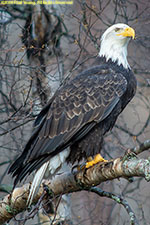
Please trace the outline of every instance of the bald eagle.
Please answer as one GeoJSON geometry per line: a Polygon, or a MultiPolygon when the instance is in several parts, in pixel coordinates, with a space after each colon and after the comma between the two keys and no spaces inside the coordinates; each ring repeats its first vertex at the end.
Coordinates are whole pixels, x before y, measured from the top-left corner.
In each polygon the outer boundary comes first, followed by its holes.
{"type": "Polygon", "coordinates": [[[54,174],[57,169],[65,162],[71,163],[73,164],[85,158],[94,157],[91,161],[86,163],[87,168],[95,164],[100,161],[105,161],[100,154],[103,144],[103,138],[106,132],[112,129],[119,115],[134,96],[136,89],[136,80],[127,60],[127,46],[130,39],[135,37],[135,32],[132,28],[125,24],[116,24],[108,28],[101,37],[101,45],[99,54],[96,65],[80,73],[73,79],[69,81],[58,89],[54,95],[40,113],[35,121],[32,135],[25,147],[21,155],[13,164],[9,169],[9,173],[12,173],[15,178],[14,185],[36,169],[36,174],[34,178],[30,192],[29,201],[31,203],[34,193],[41,182],[47,168],[49,168],[51,174],[54,174]]]}

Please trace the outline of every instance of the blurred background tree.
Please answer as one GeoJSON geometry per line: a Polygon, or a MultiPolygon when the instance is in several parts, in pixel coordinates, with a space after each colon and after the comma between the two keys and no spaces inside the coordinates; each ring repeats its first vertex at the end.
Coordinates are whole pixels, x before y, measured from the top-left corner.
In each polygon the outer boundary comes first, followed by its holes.
{"type": "MultiPolygon", "coordinates": [[[[5,192],[10,190],[13,182],[12,178],[7,173],[9,166],[22,151],[32,131],[32,125],[36,116],[40,110],[46,103],[66,77],[70,78],[94,63],[95,58],[99,52],[100,38],[105,29],[109,26],[115,23],[127,23],[135,29],[136,33],[136,39],[129,44],[128,52],[128,56],[129,63],[135,74],[138,82],[138,87],[136,96],[124,111],[118,119],[115,128],[106,136],[104,149],[102,155],[108,159],[118,157],[124,154],[127,148],[131,148],[141,143],[150,138],[150,46],[150,4],[149,0],[142,1],[138,0],[129,1],[127,0],[89,0],[85,1],[81,0],[76,0],[73,5],[37,5],[33,6],[23,5],[0,5],[0,110],[0,179],[1,197],[5,196],[5,192]]],[[[67,208],[69,216],[65,214],[73,224],[89,225],[104,224],[116,225],[129,224],[129,219],[125,211],[121,206],[109,199],[105,198],[99,198],[94,193],[80,192],[71,195],[69,200],[64,200],[65,204],[71,204],[71,209],[67,208]]],[[[132,183],[122,179],[101,184],[100,188],[120,195],[128,201],[135,213],[141,225],[149,224],[150,218],[149,210],[150,204],[150,193],[149,184],[144,181],[140,178],[135,178],[132,183]]],[[[27,221],[26,224],[40,224],[35,216],[34,220],[27,221]]],[[[142,157],[149,157],[149,152],[142,153],[142,157]]],[[[14,220],[9,224],[21,224],[21,222],[14,220]]],[[[23,218],[25,214],[21,214],[16,219],[23,218]]],[[[65,166],[63,171],[71,169],[65,166]]],[[[32,181],[32,176],[28,179],[32,181]]]]}

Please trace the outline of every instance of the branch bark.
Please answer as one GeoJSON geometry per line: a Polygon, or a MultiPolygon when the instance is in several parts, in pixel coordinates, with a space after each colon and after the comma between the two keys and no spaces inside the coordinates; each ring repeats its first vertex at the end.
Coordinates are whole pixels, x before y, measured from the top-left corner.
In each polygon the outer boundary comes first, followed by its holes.
{"type": "MultiPolygon", "coordinates": [[[[124,157],[116,158],[104,163],[99,163],[92,167],[87,169],[84,169],[77,173],[66,173],[62,175],[58,176],[52,181],[45,180],[40,187],[38,192],[33,200],[33,204],[36,204],[41,197],[44,196],[46,186],[49,191],[49,198],[57,197],[64,194],[75,192],[83,190],[87,190],[88,187],[96,186],[105,181],[114,179],[119,178],[125,178],[127,179],[134,176],[141,177],[145,178],[146,181],[150,181],[150,161],[146,159],[139,159],[134,152],[128,150],[124,157]]],[[[15,188],[13,192],[5,197],[0,203],[0,225],[9,220],[22,211],[27,209],[26,204],[31,184],[26,184],[19,188],[15,188]]],[[[137,148],[137,149],[139,153],[139,148],[137,148]]],[[[144,147],[142,151],[145,151],[144,147]]],[[[147,149],[147,144],[145,148],[147,149]]]]}

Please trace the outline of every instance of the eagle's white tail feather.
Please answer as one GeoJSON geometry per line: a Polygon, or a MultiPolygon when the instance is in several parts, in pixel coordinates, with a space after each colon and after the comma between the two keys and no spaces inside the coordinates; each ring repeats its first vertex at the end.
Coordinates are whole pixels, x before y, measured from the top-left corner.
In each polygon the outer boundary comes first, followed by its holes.
{"type": "Polygon", "coordinates": [[[27,205],[30,206],[32,202],[33,198],[38,190],[39,186],[41,183],[47,168],[49,164],[49,160],[48,162],[44,163],[36,173],[32,183],[30,191],[27,202],[27,205]]]}
{"type": "Polygon", "coordinates": [[[48,167],[49,175],[55,176],[54,175],[56,174],[57,170],[61,168],[61,166],[65,163],[66,159],[68,156],[70,152],[70,149],[67,149],[59,153],[55,156],[50,159],[51,160],[47,162],[42,165],[37,171],[33,180],[30,191],[29,196],[27,201],[27,205],[30,206],[35,195],[36,194],[41,183],[43,178],[46,174],[45,174],[48,167]]]}

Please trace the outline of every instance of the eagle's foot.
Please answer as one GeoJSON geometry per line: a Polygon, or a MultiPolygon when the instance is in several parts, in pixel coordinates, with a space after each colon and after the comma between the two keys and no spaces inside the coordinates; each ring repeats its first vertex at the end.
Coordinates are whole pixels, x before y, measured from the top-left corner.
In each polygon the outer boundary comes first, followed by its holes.
{"type": "Polygon", "coordinates": [[[87,162],[85,168],[87,168],[91,167],[96,164],[100,162],[108,162],[108,160],[105,160],[100,154],[96,154],[98,155],[95,155],[94,159],[90,161],[87,162]]]}
{"type": "Polygon", "coordinates": [[[94,160],[91,156],[87,158],[87,162],[80,165],[75,165],[72,169],[72,173],[75,174],[81,171],[82,170],[87,169],[85,168],[89,168],[96,164],[100,162],[108,162],[108,160],[105,160],[100,154],[96,154],[98,155],[95,155],[94,160]]]}

